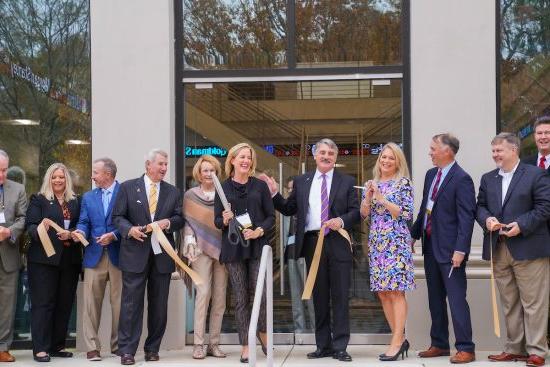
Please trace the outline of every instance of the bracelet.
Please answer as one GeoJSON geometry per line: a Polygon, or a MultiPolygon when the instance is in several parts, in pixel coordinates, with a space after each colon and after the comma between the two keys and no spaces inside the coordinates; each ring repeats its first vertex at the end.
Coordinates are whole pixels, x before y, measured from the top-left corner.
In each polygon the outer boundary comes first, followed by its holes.
{"type": "Polygon", "coordinates": [[[260,235],[259,235],[260,237],[264,235],[264,231],[262,227],[257,227],[256,230],[260,230],[260,235]]]}

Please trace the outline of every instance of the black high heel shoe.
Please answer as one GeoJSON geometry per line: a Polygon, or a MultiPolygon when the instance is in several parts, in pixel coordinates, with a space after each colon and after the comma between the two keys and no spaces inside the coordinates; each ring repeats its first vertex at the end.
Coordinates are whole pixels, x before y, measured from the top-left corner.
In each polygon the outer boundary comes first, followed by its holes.
{"type": "Polygon", "coordinates": [[[391,356],[389,356],[385,354],[379,357],[379,360],[382,361],[396,361],[400,355],[403,361],[404,359],[404,358],[406,350],[408,350],[408,340],[406,345],[405,342],[403,342],[399,350],[395,355],[391,356]]]}
{"type": "Polygon", "coordinates": [[[406,339],[405,339],[402,345],[402,346],[404,349],[405,354],[408,358],[408,351],[410,347],[410,344],[408,340],[406,339]]]}
{"type": "Polygon", "coordinates": [[[266,357],[267,355],[267,346],[265,345],[264,344],[261,338],[260,339],[260,335],[258,332],[257,337],[258,341],[259,340],[262,350],[263,353],[266,357]]]}
{"type": "Polygon", "coordinates": [[[242,363],[246,363],[246,365],[249,361],[248,357],[243,357],[241,354],[240,361],[242,363]]]}

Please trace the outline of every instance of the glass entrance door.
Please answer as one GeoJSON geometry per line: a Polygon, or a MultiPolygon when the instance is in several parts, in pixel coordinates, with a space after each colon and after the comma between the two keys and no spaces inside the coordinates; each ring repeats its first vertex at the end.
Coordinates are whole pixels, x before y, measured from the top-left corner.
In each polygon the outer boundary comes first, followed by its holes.
{"type": "MultiPolygon", "coordinates": [[[[192,168],[199,155],[206,153],[217,155],[223,165],[228,148],[243,141],[253,144],[258,154],[258,171],[267,173],[278,180],[283,195],[287,195],[289,182],[293,176],[315,169],[311,148],[320,138],[329,137],[339,146],[337,169],[354,177],[359,185],[372,177],[372,169],[382,144],[391,141],[402,144],[401,79],[362,79],[364,80],[252,82],[235,82],[185,85],[186,187],[193,187],[192,168]]],[[[314,344],[314,311],[309,303],[300,301],[305,275],[304,261],[285,261],[285,249],[292,232],[289,228],[292,219],[277,214],[276,226],[271,234],[274,251],[274,319],[275,343],[296,344],[314,344]]],[[[354,241],[354,259],[351,271],[350,309],[351,344],[378,344],[388,342],[390,330],[377,297],[369,290],[368,229],[362,223],[350,230],[354,241]]],[[[226,313],[224,317],[222,343],[238,344],[231,293],[228,289],[226,313]]],[[[189,297],[187,315],[188,343],[192,343],[193,321],[193,299],[189,297]]]]}

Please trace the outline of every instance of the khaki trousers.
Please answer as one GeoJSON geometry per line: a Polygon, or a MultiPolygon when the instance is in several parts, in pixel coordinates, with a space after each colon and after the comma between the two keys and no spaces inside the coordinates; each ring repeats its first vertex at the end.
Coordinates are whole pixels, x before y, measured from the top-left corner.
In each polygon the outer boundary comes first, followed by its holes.
{"type": "Polygon", "coordinates": [[[110,284],[110,299],[112,315],[111,336],[110,345],[112,353],[118,349],[118,326],[120,310],[122,283],[122,277],[120,269],[111,263],[107,252],[105,250],[100,260],[95,268],[85,268],[84,273],[84,290],[83,301],[84,305],[83,320],[83,328],[84,340],[87,351],[101,351],[101,346],[98,334],[103,300],[107,283],[108,280],[110,284]]]}
{"type": "Polygon", "coordinates": [[[15,312],[16,312],[17,292],[17,288],[19,273],[19,271],[6,272],[0,258],[0,351],[8,351],[11,346],[13,339],[15,312]]]}
{"type": "Polygon", "coordinates": [[[196,286],[196,293],[194,317],[194,345],[204,345],[205,333],[206,319],[210,302],[209,344],[214,345],[219,344],[222,321],[226,306],[226,292],[228,275],[225,266],[217,260],[212,258],[202,253],[192,264],[192,268],[197,272],[204,281],[201,286],[196,286]]]}
{"type": "Polygon", "coordinates": [[[546,339],[548,315],[550,284],[550,258],[546,257],[533,260],[526,260],[518,261],[513,259],[505,243],[499,243],[494,254],[494,273],[501,300],[507,332],[507,339],[504,351],[508,353],[519,354],[534,354],[545,358],[548,351],[546,339]]]}

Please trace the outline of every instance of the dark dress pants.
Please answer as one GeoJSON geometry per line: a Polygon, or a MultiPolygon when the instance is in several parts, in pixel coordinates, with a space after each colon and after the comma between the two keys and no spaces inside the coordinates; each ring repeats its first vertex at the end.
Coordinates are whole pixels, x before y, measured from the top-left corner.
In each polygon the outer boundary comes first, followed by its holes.
{"type": "MultiPolygon", "coordinates": [[[[350,249],[346,247],[335,249],[336,246],[349,246],[346,241],[344,245],[337,236],[341,236],[338,232],[331,231],[325,238],[315,285],[312,293],[315,313],[315,334],[317,348],[324,350],[345,351],[350,338],[349,315],[349,290],[351,278],[352,258],[350,249]],[[346,260],[342,260],[341,254],[335,255],[335,251],[350,251],[346,260]],[[332,331],[331,326],[331,304],[332,306],[332,331]]],[[[314,233],[307,232],[304,238],[304,248],[307,267],[309,272],[318,236],[314,233]]]]}
{"type": "Polygon", "coordinates": [[[80,265],[72,264],[68,251],[63,251],[59,266],[28,262],[28,275],[31,304],[31,333],[34,353],[43,352],[54,352],[65,348],[68,325],[75,297],[78,281],[78,277],[81,271],[80,265]]]}
{"type": "Polygon", "coordinates": [[[148,336],[145,341],[144,352],[158,352],[167,325],[167,308],[171,273],[159,273],[154,260],[155,255],[151,252],[145,269],[143,273],[122,272],[122,289],[118,341],[120,353],[135,355],[141,336],[143,325],[144,299],[145,291],[147,287],[148,312],[147,319],[148,336]]]}
{"type": "Polygon", "coordinates": [[[447,307],[447,297],[449,302],[454,332],[456,340],[454,345],[458,351],[475,352],[475,345],[472,340],[472,331],[470,311],[466,296],[467,291],[466,262],[464,261],[459,268],[454,268],[450,278],[449,274],[451,267],[451,263],[439,263],[435,258],[431,249],[432,245],[431,241],[426,236],[424,250],[424,263],[428,292],[430,313],[432,322],[430,334],[431,338],[431,345],[443,349],[449,349],[449,337],[447,307]]]}

